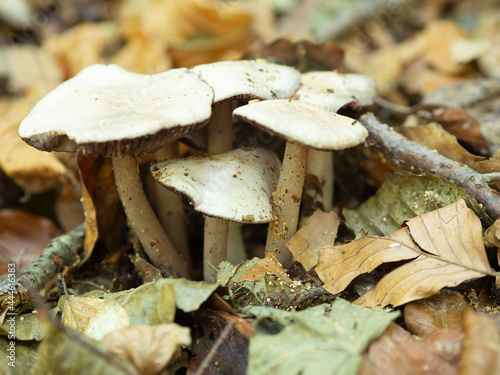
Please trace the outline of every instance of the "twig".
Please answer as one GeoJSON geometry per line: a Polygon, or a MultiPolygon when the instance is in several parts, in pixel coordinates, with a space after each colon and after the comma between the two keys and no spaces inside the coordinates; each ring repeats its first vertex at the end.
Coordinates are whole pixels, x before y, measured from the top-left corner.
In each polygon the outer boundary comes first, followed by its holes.
{"type": "Polygon", "coordinates": [[[228,323],[223,330],[212,347],[207,355],[206,355],[196,371],[191,375],[199,375],[203,374],[203,372],[208,366],[212,361],[223,342],[224,342],[235,324],[235,320],[228,323]]]}
{"type": "Polygon", "coordinates": [[[52,277],[63,270],[64,266],[70,264],[74,259],[82,248],[85,231],[84,223],[69,232],[53,239],[35,260],[24,269],[14,280],[5,279],[0,281],[0,324],[3,320],[4,314],[8,308],[14,308],[21,305],[28,308],[33,306],[32,299],[29,293],[31,291],[39,292],[44,288],[52,277]],[[13,285],[15,289],[15,294],[9,293],[13,285]]]}
{"type": "Polygon", "coordinates": [[[387,125],[379,122],[372,112],[362,116],[360,120],[369,132],[369,136],[367,140],[368,145],[373,146],[380,150],[391,162],[395,166],[402,164],[412,167],[426,173],[438,175],[467,190],[475,197],[477,201],[483,205],[486,212],[494,220],[500,218],[500,194],[489,187],[488,180],[480,173],[465,165],[445,157],[437,152],[408,139],[395,131],[387,125]]]}

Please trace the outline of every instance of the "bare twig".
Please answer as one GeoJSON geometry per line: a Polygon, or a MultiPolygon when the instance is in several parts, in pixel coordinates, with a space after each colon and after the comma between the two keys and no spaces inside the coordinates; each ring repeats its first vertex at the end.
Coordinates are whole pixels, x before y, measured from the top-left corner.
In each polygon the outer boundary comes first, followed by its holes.
{"type": "Polygon", "coordinates": [[[14,308],[21,305],[26,308],[33,307],[32,299],[30,292],[39,292],[44,288],[52,277],[63,270],[64,266],[70,264],[82,249],[85,231],[83,223],[69,232],[53,239],[35,260],[24,269],[14,280],[5,279],[0,281],[0,324],[3,319],[5,311],[9,308],[14,308]],[[16,289],[12,295],[12,287],[16,289]]]}
{"type": "Polygon", "coordinates": [[[495,220],[500,218],[500,194],[489,187],[488,183],[489,179],[484,177],[482,174],[463,164],[447,158],[437,152],[408,139],[395,131],[387,125],[379,122],[377,118],[371,113],[367,113],[360,120],[367,129],[369,133],[367,140],[368,144],[377,148],[396,166],[403,164],[417,169],[426,173],[438,175],[467,190],[484,206],[484,210],[495,220]]]}

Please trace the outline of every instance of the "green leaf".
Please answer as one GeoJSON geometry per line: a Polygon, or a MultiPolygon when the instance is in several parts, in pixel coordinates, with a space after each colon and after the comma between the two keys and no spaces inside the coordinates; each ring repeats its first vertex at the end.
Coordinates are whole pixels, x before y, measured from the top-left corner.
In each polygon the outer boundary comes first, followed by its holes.
{"type": "Polygon", "coordinates": [[[472,195],[466,190],[455,185],[442,177],[434,175],[417,175],[409,173],[403,173],[395,175],[385,182],[374,195],[362,204],[357,210],[346,209],[342,211],[348,226],[352,230],[358,235],[363,234],[382,236],[392,233],[400,229],[403,221],[427,213],[454,203],[463,198],[468,207],[473,210],[485,226],[490,226],[494,221],[487,215],[472,195]]]}
{"type": "Polygon", "coordinates": [[[398,316],[399,312],[386,313],[356,306],[342,299],[337,299],[332,305],[324,304],[298,312],[290,312],[272,308],[259,306],[252,306],[245,308],[244,312],[257,316],[256,335],[250,339],[248,375],[262,374],[287,375],[301,374],[306,375],[327,374],[344,375],[355,375],[362,360],[362,353],[370,343],[381,335],[390,323],[398,316]]]}
{"type": "Polygon", "coordinates": [[[137,374],[137,372],[129,362],[123,358],[119,358],[107,353],[103,345],[69,328],[63,330],[48,321],[44,321],[43,325],[44,329],[44,338],[38,347],[37,358],[32,370],[32,374],[36,375],[41,374],[48,374],[59,375],[67,374],[96,375],[94,374],[104,375],[137,374]]]}

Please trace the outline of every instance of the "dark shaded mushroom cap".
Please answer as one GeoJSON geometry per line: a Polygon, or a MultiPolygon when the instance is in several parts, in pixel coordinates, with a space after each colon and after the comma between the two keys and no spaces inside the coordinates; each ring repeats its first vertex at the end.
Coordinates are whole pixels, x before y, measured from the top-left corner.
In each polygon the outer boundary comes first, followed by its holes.
{"type": "Polygon", "coordinates": [[[137,156],[154,152],[168,143],[173,142],[190,132],[197,130],[206,124],[210,118],[213,99],[213,89],[197,75],[184,68],[170,70],[156,75],[146,75],[129,72],[115,65],[107,65],[97,64],[82,70],[79,74],[63,83],[38,102],[30,113],[22,122],[18,130],[19,136],[30,145],[44,151],[65,151],[70,152],[81,150],[87,154],[100,154],[107,156],[122,154],[137,156]]]}
{"type": "Polygon", "coordinates": [[[292,67],[265,62],[265,60],[239,60],[237,61],[225,61],[208,64],[199,65],[191,68],[192,71],[199,74],[201,78],[211,85],[214,89],[215,94],[214,103],[230,99],[244,99],[248,100],[257,99],[263,100],[268,99],[273,99],[288,98],[292,96],[300,85],[300,72],[292,67]]]}
{"type": "Polygon", "coordinates": [[[156,180],[169,189],[187,196],[192,202],[194,209],[207,215],[241,223],[266,223],[272,219],[272,211],[270,196],[276,186],[280,168],[280,161],[273,152],[265,149],[236,149],[228,152],[207,157],[185,158],[162,161],[151,166],[151,172],[156,180]]]}
{"type": "Polygon", "coordinates": [[[352,73],[344,74],[334,71],[330,72],[313,72],[303,73],[301,77],[301,85],[295,94],[299,100],[305,101],[319,105],[331,111],[336,112],[343,107],[349,104],[364,106],[368,106],[374,104],[377,96],[377,89],[376,82],[370,77],[352,73]]]}
{"type": "Polygon", "coordinates": [[[334,113],[320,106],[298,100],[282,100],[269,100],[251,103],[240,107],[233,111],[233,116],[251,124],[285,140],[298,143],[318,150],[338,150],[356,146],[364,141],[369,134],[363,125],[354,119],[334,113]]]}

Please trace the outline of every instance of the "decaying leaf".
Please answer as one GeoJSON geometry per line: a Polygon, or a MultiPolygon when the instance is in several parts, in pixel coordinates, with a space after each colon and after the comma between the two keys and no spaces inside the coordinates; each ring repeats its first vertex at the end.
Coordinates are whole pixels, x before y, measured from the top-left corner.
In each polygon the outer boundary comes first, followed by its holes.
{"type": "Polygon", "coordinates": [[[23,211],[8,209],[0,210],[0,247],[1,251],[0,260],[0,278],[6,277],[7,271],[7,264],[20,262],[20,271],[30,263],[32,262],[52,239],[60,234],[60,230],[52,221],[47,218],[36,216],[23,211]]]}
{"type": "Polygon", "coordinates": [[[463,325],[463,310],[466,305],[465,300],[459,292],[447,289],[443,289],[438,294],[422,300],[412,302],[407,304],[404,309],[404,315],[405,323],[409,331],[414,334],[422,337],[427,335],[437,329],[461,329],[463,325]]]}
{"type": "Polygon", "coordinates": [[[181,346],[189,346],[191,343],[190,329],[173,323],[150,326],[139,326],[122,329],[111,332],[104,337],[101,341],[106,347],[108,351],[121,357],[132,363],[139,373],[145,375],[153,375],[157,374],[179,355],[181,346]]]}
{"type": "Polygon", "coordinates": [[[275,275],[287,283],[291,283],[291,279],[285,272],[281,263],[277,259],[274,253],[268,253],[265,258],[260,260],[250,269],[238,278],[236,282],[251,281],[255,281],[263,277],[267,274],[275,275]]]}
{"type": "Polygon", "coordinates": [[[316,270],[321,279],[325,282],[324,288],[332,293],[340,293],[358,274],[370,272],[382,263],[413,258],[413,260],[394,270],[382,278],[374,288],[360,297],[355,303],[372,307],[398,306],[411,301],[428,297],[447,286],[455,286],[463,282],[492,274],[483,243],[481,223],[475,214],[466,205],[462,199],[456,203],[411,219],[406,222],[406,227],[390,235],[383,237],[365,237],[342,246],[323,248],[319,265],[316,270]]]}
{"type": "Polygon", "coordinates": [[[0,149],[0,168],[29,194],[39,193],[48,190],[64,180],[68,175],[68,170],[65,165],[58,160],[56,154],[43,152],[35,149],[29,146],[20,139],[17,133],[18,126],[22,120],[29,112],[37,101],[43,94],[38,94],[34,93],[19,100],[16,100],[11,103],[0,103],[3,115],[0,119],[0,137],[2,140],[2,146],[0,149]]]}
{"type": "Polygon", "coordinates": [[[35,375],[81,373],[82,369],[87,373],[91,374],[112,375],[124,375],[139,374],[128,361],[106,352],[105,347],[101,344],[69,328],[64,330],[47,320],[44,320],[44,338],[38,348],[36,361],[30,372],[35,375]]]}
{"type": "Polygon", "coordinates": [[[458,366],[463,340],[463,335],[461,331],[440,329],[435,331],[420,341],[396,324],[391,324],[382,336],[372,343],[365,354],[359,373],[361,375],[375,375],[394,374],[403,375],[426,374],[454,375],[458,373],[458,366]]]}
{"type": "Polygon", "coordinates": [[[298,312],[289,312],[268,307],[248,307],[244,311],[257,316],[256,335],[250,339],[248,374],[255,374],[293,375],[297,374],[308,375],[326,374],[337,375],[347,375],[356,374],[362,358],[362,353],[372,341],[382,334],[391,321],[397,317],[398,312],[387,313],[361,308],[341,299],[337,299],[332,305],[324,304],[298,312]]]}
{"type": "Polygon", "coordinates": [[[460,374],[467,375],[484,375],[500,373],[500,321],[498,316],[490,316],[476,312],[470,308],[466,308],[464,314],[464,344],[463,353],[460,360],[460,374]]]}
{"type": "Polygon", "coordinates": [[[320,258],[320,248],[334,243],[337,233],[339,222],[337,215],[333,212],[327,213],[317,210],[313,214],[308,220],[306,224],[294,235],[286,245],[292,254],[294,259],[302,264],[307,271],[316,266],[320,258]]]}
{"type": "Polygon", "coordinates": [[[404,221],[416,216],[424,214],[453,203],[463,198],[467,204],[486,225],[491,225],[492,221],[486,214],[471,194],[466,190],[453,184],[447,180],[437,175],[418,175],[407,173],[402,173],[394,176],[387,180],[379,189],[375,195],[363,203],[355,210],[346,209],[342,211],[348,226],[357,234],[380,235],[386,235],[399,229],[404,221]]]}

